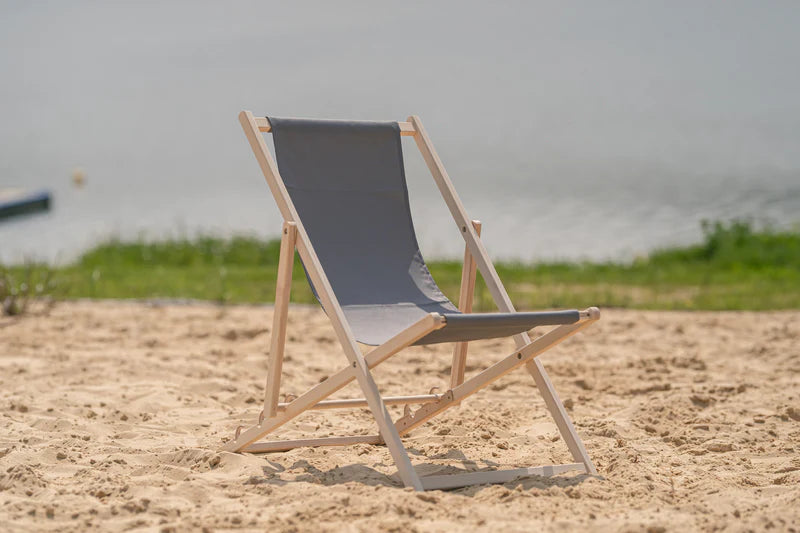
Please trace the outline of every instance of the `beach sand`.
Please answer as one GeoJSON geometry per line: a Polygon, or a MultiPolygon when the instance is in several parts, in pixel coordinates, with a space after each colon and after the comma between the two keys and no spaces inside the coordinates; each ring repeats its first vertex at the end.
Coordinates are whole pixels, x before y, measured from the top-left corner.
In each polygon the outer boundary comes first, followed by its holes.
{"type": "MultiPolygon", "coordinates": [[[[255,455],[216,452],[239,424],[253,424],[262,403],[272,311],[271,307],[107,302],[64,302],[19,318],[0,318],[0,531],[223,531],[227,530],[312,531],[628,531],[751,530],[800,531],[800,312],[747,313],[604,311],[602,321],[541,356],[602,477],[565,474],[552,479],[528,478],[500,485],[418,493],[402,488],[386,447],[366,445],[255,455]]],[[[420,474],[572,462],[527,372],[516,371],[414,432],[404,441],[420,474]]],[[[284,390],[297,394],[347,364],[324,314],[318,308],[297,306],[290,313],[284,390]]],[[[418,347],[390,359],[373,373],[384,394],[425,394],[433,385],[446,389],[452,347],[418,347]]],[[[375,433],[368,411],[327,411],[306,415],[281,430],[279,436],[375,433]]],[[[468,374],[513,351],[510,340],[471,343],[468,374]]],[[[359,396],[352,384],[339,397],[359,396]]]]}

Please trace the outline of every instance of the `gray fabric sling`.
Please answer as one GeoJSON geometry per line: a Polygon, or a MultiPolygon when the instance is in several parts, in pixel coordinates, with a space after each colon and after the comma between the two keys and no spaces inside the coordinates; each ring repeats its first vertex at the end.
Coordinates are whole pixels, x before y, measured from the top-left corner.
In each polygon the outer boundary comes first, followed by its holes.
{"type": "Polygon", "coordinates": [[[268,117],[272,130],[279,172],[337,298],[358,342],[378,346],[432,311],[446,316],[447,325],[419,340],[415,344],[461,341],[510,336],[537,326],[573,323],[579,319],[578,311],[461,314],[436,285],[420,253],[411,217],[405,177],[399,128],[396,122],[374,122],[292,119],[268,117]]]}

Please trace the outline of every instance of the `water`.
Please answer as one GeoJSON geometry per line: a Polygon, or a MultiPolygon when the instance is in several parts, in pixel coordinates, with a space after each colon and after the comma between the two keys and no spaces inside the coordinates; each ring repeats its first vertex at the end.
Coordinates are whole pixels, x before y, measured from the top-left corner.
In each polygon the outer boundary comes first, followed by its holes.
{"type": "MultiPolygon", "coordinates": [[[[49,188],[55,194],[52,213],[0,222],[0,261],[40,258],[65,263],[100,239],[192,235],[196,233],[278,235],[280,218],[236,118],[242,108],[262,115],[403,120],[412,112],[421,116],[471,216],[484,222],[484,240],[493,256],[508,259],[625,259],[659,247],[699,240],[699,220],[748,217],[786,227],[800,221],[800,31],[800,4],[698,3],[510,4],[501,8],[460,3],[345,4],[179,3],[113,5],[81,3],[2,4],[0,17],[0,187],[49,188]],[[75,188],[69,176],[77,166],[86,171],[86,187],[75,188]]],[[[459,257],[464,246],[410,138],[404,140],[412,207],[424,254],[430,257],[459,257]]]]}

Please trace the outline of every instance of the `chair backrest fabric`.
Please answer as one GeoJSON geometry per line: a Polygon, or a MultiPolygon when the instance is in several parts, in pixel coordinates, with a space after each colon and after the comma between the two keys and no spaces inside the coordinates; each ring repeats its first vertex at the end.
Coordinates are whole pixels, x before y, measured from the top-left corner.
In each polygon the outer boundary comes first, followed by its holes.
{"type": "Polygon", "coordinates": [[[420,252],[413,225],[404,169],[400,131],[397,122],[378,122],[298,119],[268,117],[272,130],[278,168],[293,203],[326,275],[357,339],[364,344],[380,344],[427,313],[458,313],[456,308],[435,284],[420,252]]]}

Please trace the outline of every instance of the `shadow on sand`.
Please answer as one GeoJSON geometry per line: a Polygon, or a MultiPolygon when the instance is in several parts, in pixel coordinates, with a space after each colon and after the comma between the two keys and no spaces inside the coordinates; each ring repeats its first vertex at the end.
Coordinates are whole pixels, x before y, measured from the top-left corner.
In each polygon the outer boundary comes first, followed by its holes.
{"type": "MultiPolygon", "coordinates": [[[[298,460],[288,467],[267,459],[268,465],[263,467],[263,477],[252,476],[245,484],[265,484],[282,486],[294,483],[310,483],[331,486],[352,482],[356,482],[368,486],[381,486],[402,488],[403,484],[397,475],[388,475],[362,464],[355,464],[334,467],[328,470],[320,470],[304,459],[298,460]],[[291,480],[281,479],[280,473],[302,471],[291,480]]],[[[423,463],[415,465],[415,469],[420,476],[457,474],[469,472],[487,471],[505,468],[515,468],[511,465],[503,465],[491,461],[481,460],[482,464],[466,458],[460,450],[451,450],[446,453],[433,456],[429,459],[458,459],[463,467],[439,465],[432,463],[423,463]]],[[[586,474],[552,476],[548,477],[531,475],[500,484],[510,489],[520,486],[523,490],[538,489],[545,490],[551,487],[565,488],[575,486],[590,478],[597,477],[586,474]]],[[[467,496],[473,496],[490,485],[482,484],[448,490],[467,496]]],[[[422,455],[418,450],[408,449],[409,453],[418,456],[422,455]]]]}

